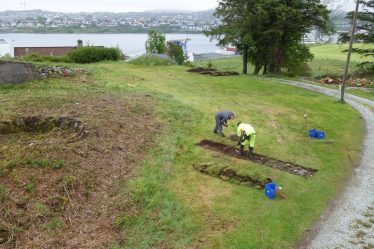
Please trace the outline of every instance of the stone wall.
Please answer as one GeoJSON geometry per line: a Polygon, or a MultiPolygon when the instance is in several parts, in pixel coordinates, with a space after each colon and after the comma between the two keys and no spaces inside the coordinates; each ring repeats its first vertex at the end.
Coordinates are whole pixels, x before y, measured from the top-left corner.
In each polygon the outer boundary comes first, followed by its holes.
{"type": "Polygon", "coordinates": [[[16,62],[0,61],[0,84],[9,83],[17,84],[22,82],[34,80],[39,78],[39,75],[34,65],[30,64],[31,63],[16,62]]]}

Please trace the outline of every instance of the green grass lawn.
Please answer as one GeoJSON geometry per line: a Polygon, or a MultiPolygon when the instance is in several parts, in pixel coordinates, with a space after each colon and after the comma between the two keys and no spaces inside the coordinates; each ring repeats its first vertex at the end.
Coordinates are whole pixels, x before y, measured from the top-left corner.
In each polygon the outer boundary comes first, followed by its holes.
{"type": "MultiPolygon", "coordinates": [[[[314,55],[314,59],[309,64],[311,71],[311,78],[327,74],[334,75],[342,75],[344,71],[347,53],[343,51],[348,48],[346,44],[323,44],[321,45],[314,45],[310,47],[310,52],[314,55]]],[[[230,58],[211,60],[213,68],[224,71],[234,71],[241,72],[242,68],[242,62],[240,57],[233,58],[230,58]]],[[[351,57],[351,60],[349,72],[352,73],[358,69],[357,65],[361,62],[365,61],[367,59],[357,54],[353,53],[351,57]]],[[[347,90],[347,92],[355,95],[369,99],[374,100],[374,90],[368,92],[358,89],[353,90],[347,90]]],[[[209,61],[196,62],[196,66],[207,67],[209,61]]],[[[354,47],[359,48],[363,48],[374,45],[364,44],[354,44],[354,47]]],[[[253,66],[249,64],[249,73],[253,73],[253,66]]],[[[325,86],[338,89],[338,86],[334,86],[324,85],[325,86]]]]}
{"type": "MultiPolygon", "coordinates": [[[[342,75],[344,72],[345,64],[347,57],[347,53],[343,51],[348,49],[348,44],[324,44],[322,45],[315,45],[310,47],[310,52],[314,55],[314,59],[309,64],[312,70],[312,76],[316,76],[326,74],[342,75]]],[[[357,65],[362,62],[368,59],[363,57],[358,54],[352,53],[350,63],[350,73],[354,72],[358,69],[357,65]]],[[[365,48],[369,46],[371,47],[374,45],[362,44],[354,44],[354,48],[365,48]]]]}
{"type": "MultiPolygon", "coordinates": [[[[344,179],[349,175],[352,164],[348,154],[355,159],[361,142],[363,125],[358,113],[348,106],[338,104],[335,100],[304,90],[263,80],[240,76],[236,77],[218,78],[187,73],[183,67],[150,67],[146,68],[119,64],[104,64],[96,73],[101,79],[120,91],[127,91],[126,81],[117,80],[123,77],[143,77],[138,81],[131,84],[131,91],[152,93],[161,101],[158,110],[160,117],[169,127],[160,144],[145,163],[141,176],[132,183],[142,211],[141,217],[132,217],[130,224],[123,230],[132,235],[127,248],[145,248],[150,247],[185,248],[189,246],[195,246],[199,248],[290,248],[318,218],[329,200],[336,194],[344,179]],[[202,139],[207,138],[227,143],[233,143],[217,137],[212,133],[214,113],[223,109],[233,110],[241,121],[253,123],[258,132],[258,142],[256,152],[284,160],[288,160],[321,170],[316,176],[309,180],[246,162],[237,160],[204,150],[194,145],[202,139]],[[262,191],[221,181],[199,173],[193,169],[192,164],[208,161],[221,162],[244,171],[254,169],[263,175],[271,177],[282,186],[288,198],[284,200],[268,201],[262,191]],[[307,130],[314,127],[326,130],[329,139],[335,140],[332,144],[313,142],[307,138],[307,130]],[[306,124],[303,118],[304,113],[309,113],[310,120],[306,124]]],[[[231,122],[226,134],[235,134],[235,122],[231,122]]]]}
{"type": "MultiPolygon", "coordinates": [[[[166,127],[158,138],[158,145],[150,150],[137,176],[124,189],[123,197],[132,199],[131,215],[125,210],[118,222],[123,231],[124,244],[114,242],[113,248],[277,248],[291,248],[320,216],[327,204],[338,192],[349,175],[360,150],[363,134],[363,122],[358,113],[349,106],[340,104],[334,99],[302,89],[248,76],[222,77],[213,77],[187,73],[187,67],[178,66],[140,67],[119,62],[94,64],[85,66],[92,74],[93,81],[75,83],[68,79],[50,80],[50,84],[39,82],[17,86],[0,86],[0,96],[13,104],[0,106],[0,114],[10,114],[12,106],[28,99],[31,107],[48,108],[51,103],[45,101],[47,96],[78,94],[94,96],[106,93],[117,96],[150,95],[155,99],[157,117],[166,127]],[[257,130],[257,144],[254,152],[318,169],[318,173],[313,178],[307,179],[208,151],[195,146],[201,139],[209,139],[235,145],[232,141],[213,135],[214,112],[225,109],[233,110],[238,118],[225,129],[227,135],[234,134],[236,121],[250,122],[257,130]],[[287,199],[268,200],[262,191],[211,177],[195,171],[191,165],[204,162],[220,162],[244,172],[254,172],[274,179],[284,190],[287,199]],[[316,127],[327,132],[327,137],[332,143],[316,142],[307,138],[307,130],[316,127]],[[304,120],[305,112],[309,118],[304,120]]],[[[212,62],[221,68],[234,68],[241,63],[227,65],[224,61],[212,62]]]]}

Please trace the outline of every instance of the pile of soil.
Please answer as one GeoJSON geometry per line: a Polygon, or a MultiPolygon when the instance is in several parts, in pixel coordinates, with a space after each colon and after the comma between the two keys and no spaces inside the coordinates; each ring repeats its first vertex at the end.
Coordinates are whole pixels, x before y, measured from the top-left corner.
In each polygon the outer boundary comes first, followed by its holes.
{"type": "Polygon", "coordinates": [[[318,170],[301,166],[296,164],[275,159],[265,156],[257,154],[254,154],[252,159],[250,159],[245,155],[238,155],[235,147],[230,146],[220,143],[208,140],[203,140],[197,144],[198,146],[217,152],[237,158],[245,160],[250,160],[256,163],[272,168],[290,173],[295,175],[300,176],[307,178],[313,176],[318,170]]]}
{"type": "MultiPolygon", "coordinates": [[[[342,76],[332,75],[323,75],[321,76],[317,76],[315,79],[317,82],[325,84],[333,85],[337,85],[342,84],[343,78],[342,76]]],[[[346,82],[348,86],[357,87],[366,87],[372,85],[374,85],[374,81],[369,79],[363,78],[358,78],[354,79],[352,78],[348,78],[346,82]]]]}
{"type": "Polygon", "coordinates": [[[220,76],[232,76],[239,75],[239,73],[238,72],[230,71],[218,71],[214,69],[209,68],[205,68],[199,67],[197,68],[189,69],[188,72],[195,73],[204,74],[202,75],[220,76]]]}
{"type": "Polygon", "coordinates": [[[225,181],[232,181],[239,184],[251,187],[257,187],[263,189],[267,183],[272,182],[272,179],[264,177],[258,174],[250,175],[243,175],[239,174],[236,170],[225,165],[220,163],[208,162],[209,163],[194,164],[193,167],[198,171],[209,175],[215,177],[219,178],[225,181]]]}
{"type": "Polygon", "coordinates": [[[114,222],[117,216],[132,215],[136,208],[123,193],[125,183],[136,175],[138,167],[146,155],[147,149],[155,145],[154,140],[161,126],[153,114],[154,98],[142,96],[121,97],[117,96],[97,95],[99,96],[68,96],[61,99],[54,97],[53,101],[61,101],[60,105],[50,105],[43,109],[37,104],[13,104],[9,113],[17,113],[24,118],[9,118],[1,123],[0,143],[0,248],[110,248],[113,242],[121,242],[125,238],[114,222]],[[86,136],[79,136],[81,130],[86,136]]]}

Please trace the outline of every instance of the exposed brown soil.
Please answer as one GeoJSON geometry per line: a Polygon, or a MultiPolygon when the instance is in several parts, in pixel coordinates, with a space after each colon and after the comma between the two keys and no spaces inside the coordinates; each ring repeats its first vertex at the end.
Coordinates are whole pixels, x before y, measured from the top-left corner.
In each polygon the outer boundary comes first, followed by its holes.
{"type": "Polygon", "coordinates": [[[9,113],[15,113],[26,118],[9,118],[1,124],[3,128],[0,134],[0,185],[6,188],[0,191],[0,248],[109,248],[113,242],[125,239],[113,222],[118,215],[131,214],[132,208],[122,193],[124,184],[136,174],[139,164],[143,159],[148,148],[154,145],[154,138],[161,126],[155,119],[153,114],[154,99],[145,96],[134,97],[104,96],[81,96],[58,98],[54,97],[53,103],[61,103],[41,109],[39,100],[36,104],[23,102],[9,107],[9,113]],[[76,135],[80,132],[90,130],[83,138],[76,135]],[[58,116],[70,118],[40,118],[58,116]]]}
{"type": "Polygon", "coordinates": [[[197,145],[210,150],[218,152],[237,158],[245,160],[250,160],[256,163],[272,168],[284,171],[295,175],[300,176],[307,178],[313,176],[318,170],[301,166],[296,164],[275,159],[265,156],[257,154],[254,154],[253,158],[249,159],[246,155],[238,155],[235,147],[230,146],[220,143],[208,140],[203,140],[197,144],[197,145]]]}
{"type": "Polygon", "coordinates": [[[220,76],[232,76],[239,75],[239,73],[234,71],[217,71],[216,69],[206,68],[199,67],[197,68],[189,69],[188,72],[195,73],[204,74],[202,75],[220,76]]]}

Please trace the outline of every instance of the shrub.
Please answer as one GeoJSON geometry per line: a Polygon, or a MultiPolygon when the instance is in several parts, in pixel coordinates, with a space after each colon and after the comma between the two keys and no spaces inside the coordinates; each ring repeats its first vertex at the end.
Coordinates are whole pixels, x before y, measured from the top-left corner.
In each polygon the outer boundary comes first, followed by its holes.
{"type": "Polygon", "coordinates": [[[22,57],[21,56],[21,60],[33,62],[69,62],[69,59],[65,56],[44,56],[39,54],[35,52],[34,52],[22,57]]]}
{"type": "Polygon", "coordinates": [[[185,62],[186,58],[182,47],[178,45],[173,43],[174,42],[169,41],[167,44],[167,54],[173,59],[180,65],[181,65],[185,62]]]}
{"type": "Polygon", "coordinates": [[[177,63],[169,57],[165,55],[154,55],[148,54],[139,57],[129,62],[131,64],[143,66],[151,66],[174,65],[177,63]]]}
{"type": "Polygon", "coordinates": [[[146,42],[146,49],[147,53],[154,54],[161,54],[165,53],[165,37],[159,31],[151,29],[148,33],[148,38],[146,42]]]}
{"type": "Polygon", "coordinates": [[[75,63],[92,63],[96,62],[112,60],[113,61],[117,61],[122,59],[122,52],[117,48],[108,48],[100,47],[86,46],[88,47],[83,47],[70,51],[67,55],[68,60],[75,63]]]}

